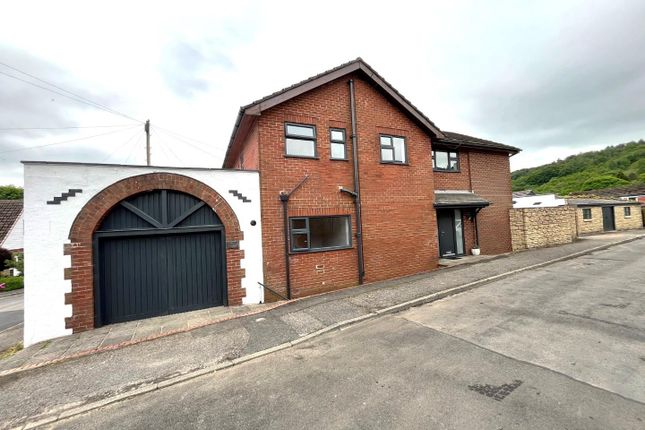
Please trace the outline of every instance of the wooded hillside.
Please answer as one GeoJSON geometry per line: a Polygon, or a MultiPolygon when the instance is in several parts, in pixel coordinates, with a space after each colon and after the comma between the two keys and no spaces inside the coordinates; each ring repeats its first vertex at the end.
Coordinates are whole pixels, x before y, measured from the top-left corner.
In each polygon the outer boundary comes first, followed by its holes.
{"type": "Polygon", "coordinates": [[[522,169],[512,172],[513,191],[517,191],[530,189],[538,193],[555,193],[561,195],[566,195],[576,192],[601,189],[626,185],[645,183],[645,140],[615,146],[611,146],[599,151],[593,151],[571,156],[552,163],[532,168],[522,169]]]}

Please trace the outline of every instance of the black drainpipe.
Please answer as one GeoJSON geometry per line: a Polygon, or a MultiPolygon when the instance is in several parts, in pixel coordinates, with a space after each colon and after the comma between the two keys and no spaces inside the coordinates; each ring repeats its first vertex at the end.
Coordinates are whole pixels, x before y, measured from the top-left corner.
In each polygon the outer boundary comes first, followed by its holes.
{"type": "Polygon", "coordinates": [[[310,177],[307,175],[289,192],[284,191],[279,194],[280,201],[282,202],[283,211],[284,233],[285,259],[286,287],[287,299],[291,300],[290,266],[289,249],[289,232],[288,209],[288,204],[290,196],[310,177]]]}
{"type": "Polygon", "coordinates": [[[362,219],[360,191],[359,168],[357,134],[357,124],[354,83],[351,78],[349,81],[350,95],[350,100],[352,143],[354,186],[353,196],[355,205],[357,229],[356,235],[357,241],[358,269],[359,284],[363,284],[365,272],[364,267],[363,245],[362,228],[362,219]]]}

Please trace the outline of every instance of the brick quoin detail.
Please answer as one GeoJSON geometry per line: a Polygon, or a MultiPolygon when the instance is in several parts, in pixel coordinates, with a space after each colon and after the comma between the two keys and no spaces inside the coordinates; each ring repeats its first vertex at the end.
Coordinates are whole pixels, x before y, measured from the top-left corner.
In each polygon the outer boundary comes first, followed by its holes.
{"type": "MultiPolygon", "coordinates": [[[[72,304],[72,316],[65,319],[65,328],[72,329],[74,333],[94,329],[94,307],[93,250],[92,241],[94,233],[110,210],[121,201],[135,194],[160,189],[167,189],[186,193],[202,200],[212,208],[223,223],[226,241],[242,241],[243,237],[238,220],[234,212],[222,196],[204,183],[182,175],[166,173],[152,173],[127,178],[113,184],[95,195],[82,209],[77,216],[71,228],[69,238],[71,243],[64,245],[64,255],[71,255],[71,268],[65,270],[65,279],[71,279],[72,291],[65,295],[65,304],[72,304]]],[[[241,260],[244,256],[244,251],[237,249],[226,249],[228,305],[240,305],[246,292],[241,286],[241,281],[245,274],[241,266],[241,260]]]]}

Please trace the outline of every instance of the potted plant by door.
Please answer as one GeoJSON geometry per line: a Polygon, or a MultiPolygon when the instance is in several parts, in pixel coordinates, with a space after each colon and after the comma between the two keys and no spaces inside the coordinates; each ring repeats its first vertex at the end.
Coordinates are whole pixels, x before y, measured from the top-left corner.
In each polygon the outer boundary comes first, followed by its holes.
{"type": "Polygon", "coordinates": [[[478,244],[476,244],[472,247],[471,251],[472,255],[476,256],[480,255],[480,249],[478,244]]]}

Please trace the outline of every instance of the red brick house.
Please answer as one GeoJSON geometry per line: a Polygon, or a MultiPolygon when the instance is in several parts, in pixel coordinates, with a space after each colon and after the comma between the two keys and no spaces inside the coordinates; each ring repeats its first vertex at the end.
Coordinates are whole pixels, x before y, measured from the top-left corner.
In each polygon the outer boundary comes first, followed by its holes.
{"type": "Polygon", "coordinates": [[[263,98],[241,108],[230,140],[223,167],[259,171],[265,284],[280,295],[298,297],[351,286],[361,283],[394,278],[436,269],[439,257],[466,255],[478,243],[484,255],[511,252],[509,217],[512,201],[509,157],[517,153],[519,148],[441,130],[367,64],[359,58],[263,98]]]}

